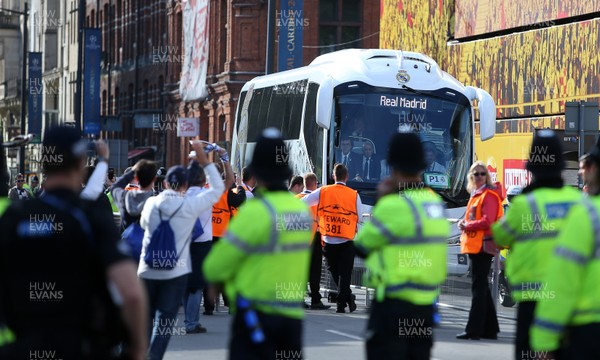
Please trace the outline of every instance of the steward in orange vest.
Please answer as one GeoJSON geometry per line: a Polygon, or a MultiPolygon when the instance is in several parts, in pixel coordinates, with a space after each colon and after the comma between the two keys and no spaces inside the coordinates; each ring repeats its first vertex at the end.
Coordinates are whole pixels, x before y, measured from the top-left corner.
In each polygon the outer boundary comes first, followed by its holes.
{"type": "Polygon", "coordinates": [[[339,290],[337,301],[337,313],[344,313],[347,303],[351,312],[357,308],[350,290],[350,280],[353,267],[355,250],[352,241],[356,235],[359,217],[362,212],[362,202],[357,192],[344,184],[348,178],[348,170],[343,164],[336,164],[334,168],[333,177],[335,184],[322,187],[301,199],[311,206],[317,205],[317,215],[319,219],[319,228],[324,244],[324,254],[327,260],[329,270],[339,290]]]}
{"type": "Polygon", "coordinates": [[[495,189],[487,185],[479,189],[471,196],[466,208],[465,219],[465,229],[461,235],[461,253],[466,254],[477,254],[482,250],[483,244],[483,240],[491,238],[491,224],[503,216],[503,212],[502,199],[495,189]],[[493,218],[484,212],[484,207],[493,213],[493,218]],[[485,201],[488,197],[493,200],[485,201]]]}
{"type": "Polygon", "coordinates": [[[492,339],[497,339],[497,333],[500,331],[496,312],[488,283],[488,277],[493,256],[490,254],[497,253],[497,248],[491,236],[491,227],[503,214],[502,197],[493,186],[487,168],[483,162],[477,160],[469,169],[467,190],[472,194],[466,209],[465,218],[458,222],[458,228],[462,231],[461,240],[461,252],[468,254],[472,280],[472,302],[468,320],[464,332],[456,335],[457,339],[470,339],[477,340],[481,338],[492,339]]]}

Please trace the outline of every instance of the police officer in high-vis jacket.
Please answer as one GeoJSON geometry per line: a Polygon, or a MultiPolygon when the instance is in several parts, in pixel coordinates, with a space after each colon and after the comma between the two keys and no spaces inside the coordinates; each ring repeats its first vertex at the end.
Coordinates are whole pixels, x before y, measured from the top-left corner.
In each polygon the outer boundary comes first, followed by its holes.
{"type": "Polygon", "coordinates": [[[281,358],[302,359],[302,320],[304,316],[304,300],[309,264],[309,246],[313,219],[309,209],[300,199],[296,199],[288,190],[285,183],[291,174],[287,159],[281,156],[285,147],[279,131],[273,128],[267,128],[258,139],[250,166],[257,179],[257,190],[254,198],[248,200],[231,221],[225,235],[212,249],[204,263],[205,278],[212,283],[225,283],[225,291],[235,308],[230,347],[230,359],[272,359],[281,358]]]}
{"type": "Polygon", "coordinates": [[[545,261],[549,262],[544,281],[548,295],[538,301],[535,311],[534,321],[530,331],[530,346],[538,354],[542,354],[548,359],[553,359],[556,354],[562,359],[596,359],[600,357],[600,286],[598,285],[600,277],[600,196],[600,146],[598,142],[590,153],[591,163],[584,180],[588,187],[588,197],[572,207],[556,240],[553,254],[545,261]]]}
{"type": "Polygon", "coordinates": [[[370,285],[376,289],[376,295],[367,328],[366,342],[367,358],[372,360],[389,358],[404,359],[429,359],[433,340],[433,330],[434,303],[439,293],[439,287],[446,278],[447,239],[450,234],[450,226],[444,215],[444,205],[440,197],[422,183],[421,175],[426,166],[422,144],[418,136],[413,133],[398,133],[392,137],[387,158],[387,162],[393,170],[390,178],[381,183],[378,189],[380,197],[372,211],[371,219],[359,232],[355,241],[358,255],[367,257],[366,263],[370,274],[370,285]]]}
{"type": "Polygon", "coordinates": [[[513,297],[518,303],[516,344],[515,351],[515,359],[521,360],[532,359],[536,356],[529,347],[529,330],[532,323],[536,304],[541,300],[553,297],[545,280],[548,269],[548,260],[552,255],[558,233],[563,227],[570,208],[582,198],[581,192],[570,186],[565,186],[561,174],[564,167],[561,141],[552,130],[539,130],[533,141],[527,167],[533,176],[533,181],[523,190],[521,195],[512,200],[510,209],[502,220],[493,225],[494,240],[499,246],[510,247],[511,253],[507,261],[507,275],[511,288],[513,297]]]}

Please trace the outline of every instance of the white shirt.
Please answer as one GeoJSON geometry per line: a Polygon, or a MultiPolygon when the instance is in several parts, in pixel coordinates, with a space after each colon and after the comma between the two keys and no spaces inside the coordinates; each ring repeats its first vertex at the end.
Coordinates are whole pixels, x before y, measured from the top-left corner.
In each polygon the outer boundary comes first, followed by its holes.
{"type": "Polygon", "coordinates": [[[108,168],[108,163],[105,161],[99,161],[94,170],[87,183],[83,189],[80,194],[80,198],[87,200],[97,200],[102,193],[104,189],[104,182],[107,174],[108,168]]]}
{"type": "MultiPolygon", "coordinates": [[[[314,206],[318,204],[320,199],[320,188],[313,192],[303,197],[301,200],[307,203],[308,206],[314,206]]],[[[331,236],[322,235],[323,241],[330,244],[339,244],[344,243],[350,240],[343,238],[331,236]]],[[[359,194],[357,194],[356,206],[358,218],[358,223],[362,223],[362,215],[364,211],[361,199],[359,194]]],[[[347,185],[343,182],[336,182],[335,184],[347,185]]]]}
{"type": "MultiPolygon", "coordinates": [[[[204,212],[198,217],[202,226],[203,231],[204,231],[202,235],[196,239],[192,239],[192,242],[205,242],[212,241],[212,207],[204,212]]],[[[207,190],[207,188],[197,186],[193,186],[188,189],[186,193],[186,197],[193,197],[207,190]]]]}
{"type": "Polygon", "coordinates": [[[253,195],[252,190],[254,190],[254,187],[251,187],[246,184],[247,183],[242,182],[242,186],[244,187],[246,195],[246,199],[249,199],[254,197],[254,193],[253,195]]]}
{"type": "Polygon", "coordinates": [[[225,189],[224,183],[215,165],[209,163],[204,169],[210,187],[193,197],[185,197],[173,190],[167,189],[156,196],[148,198],[144,206],[140,220],[140,226],[145,230],[140,261],[137,274],[141,278],[159,280],[169,280],[187,274],[191,272],[190,246],[189,242],[195,221],[204,211],[211,210],[213,205],[218,201],[225,189]],[[143,260],[153,232],[158,226],[160,222],[159,208],[162,213],[163,220],[169,217],[181,206],[178,212],[171,218],[170,223],[176,242],[176,248],[179,258],[174,268],[170,270],[159,270],[150,268],[143,260]]]}

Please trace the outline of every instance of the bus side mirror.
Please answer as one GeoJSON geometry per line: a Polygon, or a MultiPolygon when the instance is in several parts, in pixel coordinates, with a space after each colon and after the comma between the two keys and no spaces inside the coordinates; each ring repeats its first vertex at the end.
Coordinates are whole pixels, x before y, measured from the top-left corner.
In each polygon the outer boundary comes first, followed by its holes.
{"type": "Polygon", "coordinates": [[[478,105],[480,117],[480,137],[483,142],[494,137],[496,126],[496,110],[494,101],[489,93],[479,88],[467,86],[466,89],[466,94],[470,101],[478,100],[478,105]]]}
{"type": "Polygon", "coordinates": [[[319,126],[326,129],[329,129],[331,120],[333,104],[333,83],[332,78],[328,77],[321,82],[317,93],[316,106],[316,121],[319,126]]]}

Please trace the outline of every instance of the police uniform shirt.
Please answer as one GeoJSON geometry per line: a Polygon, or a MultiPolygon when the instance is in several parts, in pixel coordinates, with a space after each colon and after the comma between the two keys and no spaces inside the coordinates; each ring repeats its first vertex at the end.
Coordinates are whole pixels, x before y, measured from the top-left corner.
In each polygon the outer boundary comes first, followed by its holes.
{"type": "Polygon", "coordinates": [[[60,324],[60,328],[74,330],[82,334],[91,315],[89,305],[93,294],[106,293],[106,269],[119,261],[128,259],[125,249],[118,249],[119,234],[111,213],[93,202],[80,200],[77,194],[67,189],[46,191],[51,195],[82,210],[88,220],[93,240],[87,237],[76,217],[67,212],[57,209],[38,198],[23,202],[15,202],[6,210],[0,222],[0,282],[3,288],[0,297],[8,326],[17,333],[26,334],[33,331],[57,332],[53,324],[60,324]]]}

